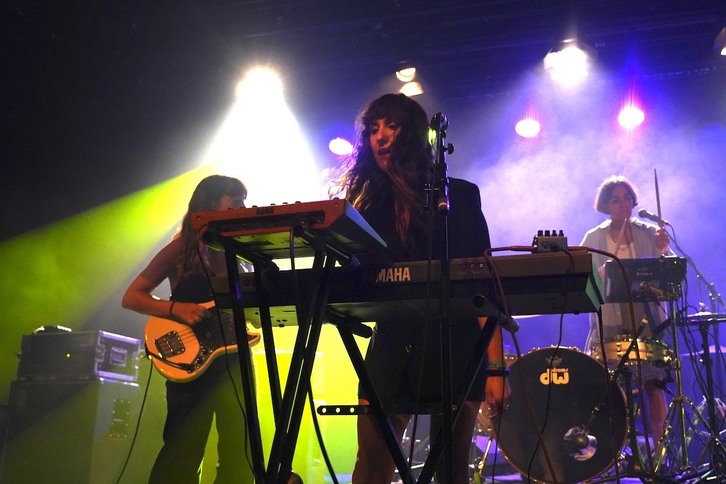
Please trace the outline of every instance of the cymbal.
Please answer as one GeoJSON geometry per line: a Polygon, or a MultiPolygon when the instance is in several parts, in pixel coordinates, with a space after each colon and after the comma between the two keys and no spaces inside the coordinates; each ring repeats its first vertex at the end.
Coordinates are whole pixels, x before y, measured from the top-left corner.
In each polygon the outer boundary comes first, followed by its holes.
{"type": "Polygon", "coordinates": [[[686,321],[690,324],[713,323],[719,323],[726,322],[726,314],[706,312],[700,312],[686,316],[686,321]]]}
{"type": "MultiPolygon", "coordinates": [[[[716,354],[716,345],[710,345],[709,348],[709,353],[712,354],[716,354]]],[[[726,354],[726,347],[722,346],[719,349],[721,354],[726,354]]],[[[690,353],[681,353],[680,356],[683,357],[687,357],[691,355],[690,353]]],[[[702,349],[700,349],[695,353],[701,355],[702,353],[702,349]]]]}

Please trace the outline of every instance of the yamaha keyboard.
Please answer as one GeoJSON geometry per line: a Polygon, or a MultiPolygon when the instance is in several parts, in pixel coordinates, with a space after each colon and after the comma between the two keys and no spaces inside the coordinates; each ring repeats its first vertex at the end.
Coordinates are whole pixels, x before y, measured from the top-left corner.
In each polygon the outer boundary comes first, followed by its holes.
{"type": "MultiPolygon", "coordinates": [[[[504,301],[511,315],[551,314],[597,312],[603,302],[600,276],[594,268],[591,254],[584,250],[574,250],[569,254],[559,252],[498,256],[492,257],[494,272],[484,257],[476,258],[453,259],[450,264],[451,320],[490,315],[493,309],[504,310],[504,301]],[[494,271],[501,281],[503,299],[496,289],[494,271]]],[[[429,311],[438,314],[438,284],[428,284],[439,279],[439,262],[414,261],[377,266],[335,267],[331,275],[328,310],[334,314],[365,322],[374,321],[400,314],[424,318],[429,311]]],[[[298,269],[294,275],[292,271],[273,272],[265,276],[265,288],[271,312],[273,326],[296,325],[297,321],[293,296],[296,283],[302,301],[306,300],[306,289],[318,284],[311,269],[298,269]]],[[[259,328],[260,322],[258,297],[254,273],[240,273],[244,317],[259,328]]],[[[225,277],[212,280],[219,307],[229,307],[228,282],[225,277]]]]}

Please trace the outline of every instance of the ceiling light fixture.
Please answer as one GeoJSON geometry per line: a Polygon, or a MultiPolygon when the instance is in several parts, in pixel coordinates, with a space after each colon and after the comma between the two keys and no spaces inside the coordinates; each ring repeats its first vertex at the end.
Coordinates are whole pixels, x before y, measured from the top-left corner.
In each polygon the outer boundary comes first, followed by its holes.
{"type": "Polygon", "coordinates": [[[552,79],[561,84],[567,86],[571,86],[578,83],[588,76],[592,59],[595,57],[595,51],[584,43],[574,38],[564,40],[557,48],[549,51],[544,60],[544,67],[552,79]]]}
{"type": "Polygon", "coordinates": [[[726,56],[726,27],[724,27],[717,36],[714,43],[714,50],[719,51],[721,56],[726,56]]]}
{"type": "Polygon", "coordinates": [[[407,82],[400,88],[399,92],[406,95],[406,96],[410,97],[423,94],[423,89],[422,85],[418,82],[407,82]]]}
{"type": "Polygon", "coordinates": [[[416,68],[411,66],[398,70],[397,70],[395,74],[397,79],[402,82],[406,83],[410,82],[414,80],[416,75],[416,68]]]}

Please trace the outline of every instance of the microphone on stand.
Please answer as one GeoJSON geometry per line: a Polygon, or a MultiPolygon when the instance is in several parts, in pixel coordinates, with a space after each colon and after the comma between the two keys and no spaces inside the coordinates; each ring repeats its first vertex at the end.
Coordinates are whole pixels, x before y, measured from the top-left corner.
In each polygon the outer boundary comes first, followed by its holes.
{"type": "Polygon", "coordinates": [[[594,435],[589,435],[585,425],[570,428],[565,434],[563,438],[563,442],[567,451],[569,456],[578,461],[586,461],[593,457],[596,452],[598,447],[597,439],[594,435]]]}
{"type": "Polygon", "coordinates": [[[597,438],[593,435],[589,434],[590,429],[593,424],[595,418],[602,409],[603,403],[596,403],[589,417],[587,424],[576,426],[568,429],[563,437],[563,444],[570,457],[578,461],[586,461],[593,457],[597,451],[598,447],[598,443],[597,438]]]}
{"type": "Polygon", "coordinates": [[[436,133],[436,142],[434,154],[434,161],[437,169],[435,174],[436,180],[436,187],[438,191],[438,196],[436,202],[436,206],[439,213],[444,214],[448,214],[450,209],[449,192],[448,190],[449,180],[446,174],[446,167],[445,154],[453,152],[453,145],[448,147],[444,145],[444,140],[446,136],[446,130],[448,127],[448,118],[441,112],[437,112],[431,119],[430,126],[436,133]]]}
{"type": "Polygon", "coordinates": [[[496,318],[498,322],[504,329],[513,334],[519,330],[519,324],[514,318],[501,312],[491,300],[482,294],[477,294],[472,298],[472,302],[475,307],[483,310],[482,316],[490,316],[496,318]]]}
{"type": "Polygon", "coordinates": [[[641,218],[649,220],[659,224],[672,225],[668,221],[661,218],[645,209],[640,209],[637,215],[641,218]]]}

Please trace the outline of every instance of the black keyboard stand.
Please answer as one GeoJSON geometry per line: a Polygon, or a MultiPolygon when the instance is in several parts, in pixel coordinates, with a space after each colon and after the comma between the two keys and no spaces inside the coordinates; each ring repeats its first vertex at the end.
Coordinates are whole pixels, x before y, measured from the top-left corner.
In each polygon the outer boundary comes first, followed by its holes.
{"type": "Polygon", "coordinates": [[[300,236],[314,248],[313,272],[320,283],[312,285],[311,291],[302,298],[308,304],[298,309],[298,330],[284,393],[281,395],[269,304],[266,297],[265,270],[272,262],[231,239],[217,238],[225,251],[232,307],[235,324],[236,340],[241,343],[238,351],[241,368],[242,386],[247,416],[247,424],[251,446],[252,467],[256,482],[263,484],[271,483],[286,484],[292,472],[292,462],[310,382],[313,366],[322,326],[325,321],[327,303],[330,290],[328,282],[336,261],[348,262],[339,251],[328,251],[325,243],[316,244],[315,233],[306,232],[300,236]],[[260,313],[275,420],[275,430],[267,466],[265,465],[250,348],[242,347],[247,338],[237,262],[237,256],[253,262],[257,286],[257,296],[260,302],[260,313]]]}
{"type": "MultiPolygon", "coordinates": [[[[380,400],[364,366],[364,360],[352,335],[367,336],[367,327],[351,318],[334,314],[328,310],[328,301],[331,288],[330,280],[336,263],[356,264],[355,257],[349,257],[344,250],[334,247],[320,234],[306,230],[295,230],[295,236],[305,242],[308,250],[312,249],[314,256],[311,281],[318,283],[308,284],[309,292],[300,295],[301,307],[296,308],[298,329],[284,393],[281,390],[267,289],[268,272],[273,267],[272,258],[256,249],[230,238],[217,234],[214,240],[225,250],[230,294],[241,370],[242,389],[247,416],[247,430],[249,434],[251,461],[256,484],[287,484],[292,472],[292,463],[307,395],[310,389],[310,379],[323,323],[330,322],[336,325],[353,366],[370,402],[368,407],[358,407],[360,413],[371,413],[383,435],[402,481],[406,484],[414,483],[399,441],[388,419],[388,415],[396,413],[445,413],[441,429],[432,440],[433,445],[417,482],[431,482],[441,455],[451,454],[451,426],[456,419],[464,401],[437,404],[435,410],[423,412],[415,409],[387,409],[380,400]],[[256,293],[263,336],[275,424],[275,430],[267,466],[264,457],[250,347],[242,347],[247,340],[243,300],[238,267],[238,256],[253,263],[255,274],[256,293]]],[[[463,381],[469,386],[482,368],[486,351],[498,322],[496,318],[489,317],[480,333],[476,348],[463,381]]],[[[486,310],[473,310],[467,317],[487,316],[486,310]]],[[[468,391],[456,393],[466,395],[468,391]]]]}
{"type": "MultiPolygon", "coordinates": [[[[264,484],[264,460],[258,409],[254,384],[254,371],[249,346],[245,344],[247,340],[246,325],[242,303],[237,254],[244,255],[241,248],[231,239],[219,238],[220,243],[224,249],[230,292],[236,339],[238,343],[238,356],[240,364],[242,392],[244,400],[248,435],[250,443],[250,448],[252,467],[256,482],[264,484]]],[[[257,260],[255,266],[263,264],[261,260],[257,260]]],[[[269,320],[269,308],[266,316],[269,320]]],[[[274,350],[272,354],[274,360],[274,350]]],[[[279,382],[277,387],[279,392],[279,382]]],[[[274,373],[271,369],[270,374],[274,373]]]]}
{"type": "MultiPolygon", "coordinates": [[[[328,314],[328,320],[336,326],[361,384],[369,400],[369,405],[365,407],[356,407],[356,413],[367,413],[373,416],[383,436],[390,453],[398,470],[401,481],[405,484],[432,482],[438,461],[444,450],[444,439],[443,430],[440,430],[432,441],[433,443],[417,481],[413,479],[399,441],[388,419],[388,413],[417,413],[417,409],[408,409],[388,412],[378,396],[374,386],[365,369],[363,358],[353,336],[356,325],[342,316],[328,314]]],[[[488,347],[498,323],[495,318],[489,317],[481,331],[477,342],[476,349],[470,360],[463,381],[470,385],[482,368],[485,355],[488,347]]],[[[456,421],[458,413],[464,402],[459,401],[454,403],[455,409],[452,413],[452,422],[456,421]]],[[[344,412],[352,406],[340,407],[329,406],[336,413],[351,415],[344,412]]],[[[433,412],[442,410],[439,404],[433,412]]],[[[331,414],[326,411],[322,413],[319,408],[319,413],[326,415],[331,414]]],[[[468,391],[461,392],[464,396],[468,391]]],[[[428,411],[419,413],[433,413],[428,411]]]]}

